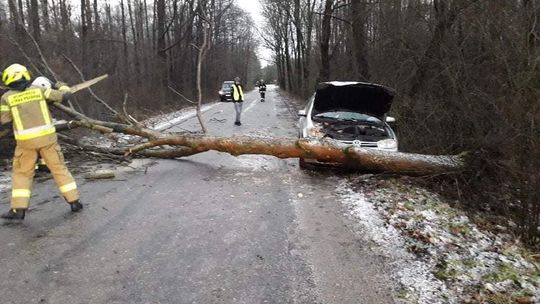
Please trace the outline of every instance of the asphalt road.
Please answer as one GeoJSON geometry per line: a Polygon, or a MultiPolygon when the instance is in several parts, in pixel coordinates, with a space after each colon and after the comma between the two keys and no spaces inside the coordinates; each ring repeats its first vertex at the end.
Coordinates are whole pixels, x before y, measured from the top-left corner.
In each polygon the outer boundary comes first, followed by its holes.
{"type": "MultiPolygon", "coordinates": [[[[181,160],[162,160],[139,163],[134,169],[126,168],[120,170],[115,180],[101,181],[86,181],[78,179],[85,208],[81,214],[71,214],[50,180],[35,184],[30,211],[22,224],[2,224],[0,228],[0,303],[322,303],[393,303],[395,294],[385,269],[384,260],[371,252],[368,245],[360,241],[334,192],[339,179],[348,178],[331,172],[300,171],[295,160],[282,160],[265,156],[249,156],[233,157],[224,153],[208,152],[181,160]]],[[[218,104],[205,112],[210,135],[229,136],[237,134],[287,136],[297,136],[295,112],[275,87],[269,86],[266,103],[259,102],[255,91],[247,94],[241,127],[234,126],[233,104],[218,104]]],[[[190,119],[171,130],[197,129],[196,119],[190,119]]],[[[3,211],[8,208],[9,190],[1,193],[3,211]]]]}

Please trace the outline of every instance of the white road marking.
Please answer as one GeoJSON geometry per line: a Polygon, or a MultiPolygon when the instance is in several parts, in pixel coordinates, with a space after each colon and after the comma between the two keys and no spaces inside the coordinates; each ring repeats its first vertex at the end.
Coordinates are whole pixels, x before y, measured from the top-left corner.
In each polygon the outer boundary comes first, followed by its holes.
{"type": "MultiPolygon", "coordinates": [[[[167,129],[176,125],[185,120],[192,118],[196,116],[196,110],[194,109],[180,116],[165,122],[159,124],[154,127],[154,129],[158,130],[162,130],[167,129]]],[[[216,104],[207,105],[203,105],[201,109],[201,112],[206,112],[219,104],[220,103],[214,103],[216,104]]]]}
{"type": "Polygon", "coordinates": [[[247,113],[249,111],[256,105],[258,100],[256,99],[254,100],[253,100],[249,106],[243,111],[243,113],[247,113]]]}

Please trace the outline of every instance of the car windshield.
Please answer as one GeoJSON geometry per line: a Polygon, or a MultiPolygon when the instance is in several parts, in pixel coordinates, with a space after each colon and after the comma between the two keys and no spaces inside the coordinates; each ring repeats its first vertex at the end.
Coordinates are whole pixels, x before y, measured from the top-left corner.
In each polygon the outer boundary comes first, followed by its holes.
{"type": "Polygon", "coordinates": [[[233,83],[232,82],[228,83],[230,82],[224,82],[222,85],[222,90],[226,90],[230,89],[233,83]]]}
{"type": "Polygon", "coordinates": [[[328,112],[320,113],[314,116],[314,118],[329,119],[341,121],[359,121],[372,123],[377,124],[382,124],[381,120],[375,117],[360,113],[355,112],[334,111],[328,112]]]}

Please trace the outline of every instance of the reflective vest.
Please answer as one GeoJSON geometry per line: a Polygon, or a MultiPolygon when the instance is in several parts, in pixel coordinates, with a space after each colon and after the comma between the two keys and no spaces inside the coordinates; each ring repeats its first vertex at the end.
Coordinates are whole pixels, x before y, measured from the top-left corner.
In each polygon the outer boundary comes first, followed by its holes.
{"type": "Polygon", "coordinates": [[[232,91],[233,101],[238,102],[243,102],[244,98],[243,90],[241,85],[233,84],[232,87],[232,91]]]}
{"type": "Polygon", "coordinates": [[[52,139],[56,140],[55,132],[56,132],[46,100],[62,102],[63,93],[57,90],[47,89],[32,86],[22,91],[10,90],[1,97],[0,104],[0,121],[3,124],[13,121],[13,130],[16,141],[27,141],[48,136],[52,139]]]}

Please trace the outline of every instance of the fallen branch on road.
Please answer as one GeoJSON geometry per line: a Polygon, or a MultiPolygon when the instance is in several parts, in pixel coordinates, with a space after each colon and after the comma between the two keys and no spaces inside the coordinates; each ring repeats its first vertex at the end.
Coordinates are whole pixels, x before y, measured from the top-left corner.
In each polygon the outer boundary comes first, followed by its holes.
{"type": "MultiPolygon", "coordinates": [[[[68,107],[58,104],[54,106],[77,119],[69,125],[91,129],[107,133],[116,132],[141,137],[145,142],[125,147],[107,148],[103,151],[126,157],[137,155],[145,157],[168,158],[180,158],[212,150],[231,154],[235,156],[249,154],[271,155],[280,158],[296,158],[315,159],[322,162],[337,163],[349,167],[376,172],[384,172],[408,175],[431,175],[460,172],[465,169],[465,161],[462,155],[440,156],[385,151],[347,146],[331,140],[249,137],[245,136],[229,137],[218,137],[178,133],[164,133],[139,126],[129,125],[92,119],[68,107]]],[[[86,147],[79,143],[79,146],[96,151],[96,146],[86,147]]]]}
{"type": "MultiPolygon", "coordinates": [[[[249,154],[269,155],[281,158],[294,158],[315,159],[321,162],[336,163],[348,167],[375,172],[384,172],[408,175],[424,176],[459,172],[465,170],[465,161],[462,155],[444,156],[425,155],[399,152],[389,152],[373,149],[367,149],[344,145],[332,140],[258,137],[239,136],[233,137],[217,137],[184,133],[165,133],[145,127],[138,123],[127,124],[93,119],[69,107],[56,103],[55,107],[74,118],[67,126],[68,130],[77,126],[104,133],[119,133],[133,136],[137,139],[135,143],[122,144],[112,142],[112,146],[101,146],[93,144],[86,144],[75,138],[59,134],[60,139],[78,147],[83,150],[95,153],[102,153],[106,157],[115,156],[124,158],[134,156],[162,158],[170,159],[184,157],[212,150],[231,154],[235,156],[249,154]]],[[[62,126],[59,131],[66,127],[62,126]]]]}
{"type": "Polygon", "coordinates": [[[347,146],[331,140],[249,137],[245,136],[229,137],[217,137],[198,135],[178,135],[172,134],[167,136],[134,146],[128,149],[126,156],[138,153],[155,147],[168,146],[179,146],[191,148],[193,154],[204,152],[211,150],[228,153],[235,156],[249,154],[271,155],[280,158],[299,158],[316,159],[321,162],[338,163],[349,167],[378,172],[387,172],[410,175],[429,175],[456,172],[462,171],[466,165],[462,155],[448,156],[440,156],[384,151],[373,149],[358,148],[353,146],[347,146]]]}

